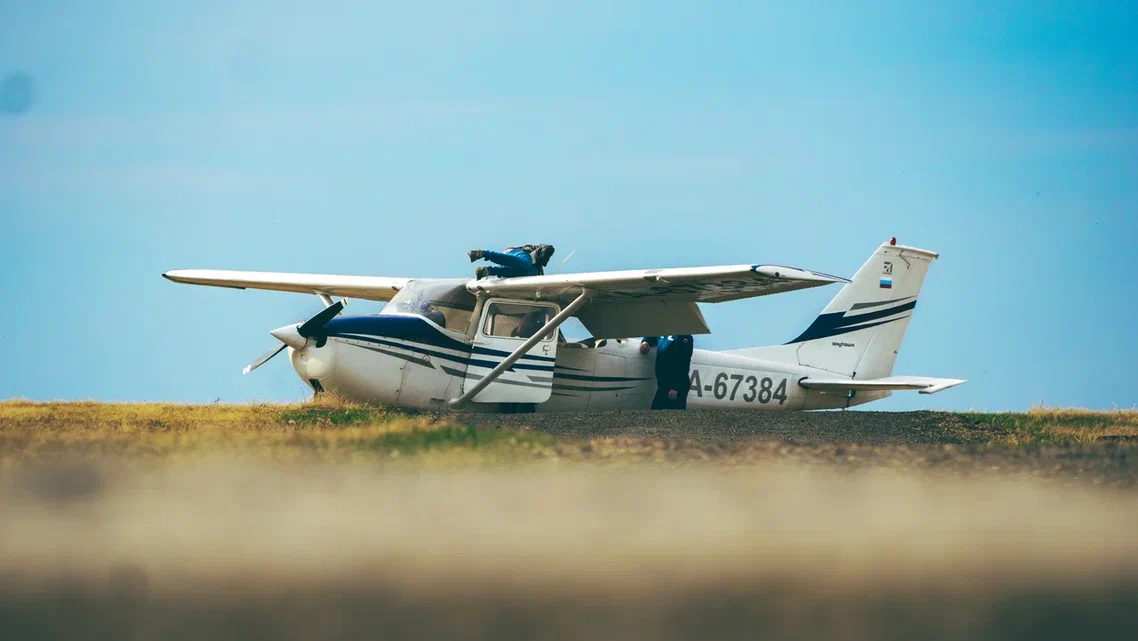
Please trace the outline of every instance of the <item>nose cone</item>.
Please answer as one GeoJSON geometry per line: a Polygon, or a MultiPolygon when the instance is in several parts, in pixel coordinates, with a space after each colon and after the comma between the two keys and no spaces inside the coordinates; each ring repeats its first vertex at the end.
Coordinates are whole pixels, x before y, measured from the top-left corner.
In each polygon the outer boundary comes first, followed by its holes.
{"type": "Polygon", "coordinates": [[[303,350],[308,340],[305,337],[301,336],[298,330],[299,326],[295,324],[281,327],[271,331],[270,335],[296,350],[303,350]]]}

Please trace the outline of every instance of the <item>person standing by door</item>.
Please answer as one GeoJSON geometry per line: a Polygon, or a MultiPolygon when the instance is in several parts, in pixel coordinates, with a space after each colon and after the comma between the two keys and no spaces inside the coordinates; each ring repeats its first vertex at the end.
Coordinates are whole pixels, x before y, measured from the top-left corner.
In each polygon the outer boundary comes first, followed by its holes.
{"type": "Polygon", "coordinates": [[[657,388],[652,404],[652,409],[686,409],[686,402],[690,387],[690,367],[693,350],[693,337],[689,334],[659,337],[644,337],[640,347],[641,353],[648,353],[652,347],[656,347],[655,373],[657,382],[657,388]]]}

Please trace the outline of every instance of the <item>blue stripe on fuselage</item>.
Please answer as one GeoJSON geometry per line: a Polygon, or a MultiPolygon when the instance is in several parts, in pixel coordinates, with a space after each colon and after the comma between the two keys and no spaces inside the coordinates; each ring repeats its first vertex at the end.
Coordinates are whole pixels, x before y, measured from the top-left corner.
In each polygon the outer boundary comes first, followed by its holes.
{"type": "MultiPolygon", "coordinates": [[[[507,356],[512,352],[499,350],[478,346],[473,346],[473,353],[494,356],[507,356]]],[[[547,362],[555,362],[555,357],[547,357],[527,354],[521,358],[547,362]]]]}
{"type": "Polygon", "coordinates": [[[373,316],[343,316],[332,319],[324,327],[330,337],[348,333],[368,336],[400,339],[458,351],[470,352],[472,346],[444,334],[420,317],[407,315],[377,315],[373,316]]]}

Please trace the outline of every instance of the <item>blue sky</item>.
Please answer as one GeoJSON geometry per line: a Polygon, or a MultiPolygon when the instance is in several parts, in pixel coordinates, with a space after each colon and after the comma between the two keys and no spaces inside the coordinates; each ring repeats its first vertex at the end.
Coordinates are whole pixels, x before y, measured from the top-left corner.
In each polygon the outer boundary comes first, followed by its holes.
{"type": "MultiPolygon", "coordinates": [[[[1138,4],[1118,2],[811,3],[555,2],[408,3],[190,2],[170,3],[0,0],[0,78],[31,78],[35,92],[26,109],[0,109],[0,347],[5,355],[0,398],[205,401],[298,400],[306,391],[283,357],[244,378],[240,368],[275,343],[267,331],[320,309],[315,297],[177,286],[159,278],[166,269],[200,267],[412,276],[468,274],[465,249],[544,241],[557,245],[559,259],[577,250],[566,271],[760,262],[789,264],[848,276],[888,237],[938,252],[897,363],[896,373],[963,377],[969,384],[932,397],[901,393],[871,408],[1021,409],[1036,404],[1105,408],[1138,404],[1135,269],[1138,265],[1138,4]]],[[[837,290],[825,288],[704,308],[713,332],[696,346],[715,349],[785,342],[808,324],[837,290]]],[[[378,308],[356,300],[351,312],[378,308]]]]}

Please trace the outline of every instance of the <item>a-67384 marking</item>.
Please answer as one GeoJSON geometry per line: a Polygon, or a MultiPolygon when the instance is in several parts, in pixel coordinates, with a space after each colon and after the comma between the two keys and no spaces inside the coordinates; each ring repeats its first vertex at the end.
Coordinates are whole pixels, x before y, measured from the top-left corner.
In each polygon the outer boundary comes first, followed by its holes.
{"type": "Polygon", "coordinates": [[[776,400],[780,406],[786,402],[787,378],[774,379],[770,377],[760,377],[755,375],[733,374],[722,372],[701,374],[700,370],[692,369],[689,389],[702,399],[705,392],[718,400],[727,400],[734,401],[737,397],[745,402],[766,404],[776,400]],[[701,382],[705,379],[709,380],[708,385],[701,382]]]}

